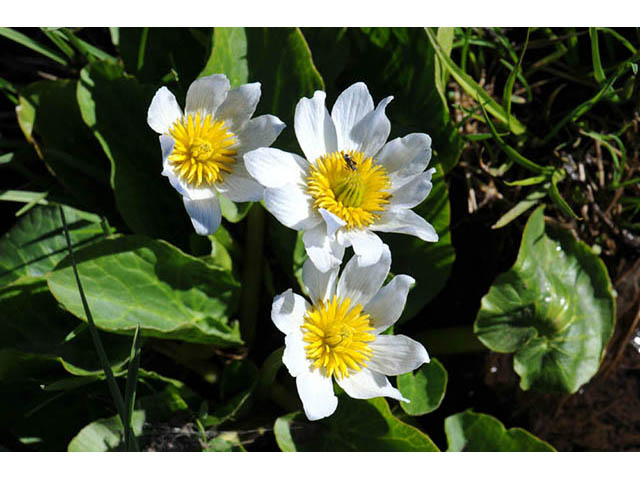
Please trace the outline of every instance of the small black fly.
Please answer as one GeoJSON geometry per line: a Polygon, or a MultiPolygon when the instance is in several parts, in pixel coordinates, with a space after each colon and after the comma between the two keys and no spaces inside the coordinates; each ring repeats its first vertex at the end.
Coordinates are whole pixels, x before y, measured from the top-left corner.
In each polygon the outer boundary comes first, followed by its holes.
{"type": "Polygon", "coordinates": [[[355,162],[349,154],[345,153],[344,155],[343,153],[343,157],[347,166],[350,170],[355,171],[357,166],[355,162]]]}

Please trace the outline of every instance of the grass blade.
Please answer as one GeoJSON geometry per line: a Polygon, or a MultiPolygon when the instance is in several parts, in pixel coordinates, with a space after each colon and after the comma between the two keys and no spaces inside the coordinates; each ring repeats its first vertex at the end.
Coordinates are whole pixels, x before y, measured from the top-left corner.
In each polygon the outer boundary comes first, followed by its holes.
{"type": "Polygon", "coordinates": [[[130,425],[127,421],[127,413],[124,401],[121,393],[116,381],[93,319],[80,279],[71,242],[68,228],[63,208],[59,204],[59,210],[63,226],[65,237],[74,274],[89,327],[90,334],[95,347],[107,380],[107,385],[125,430],[125,439],[129,438],[132,434],[130,431],[130,425]]]}
{"type": "Polygon", "coordinates": [[[132,420],[135,403],[137,380],[140,364],[141,348],[140,344],[141,340],[140,327],[139,323],[134,333],[129,363],[128,368],[124,399],[125,403],[127,417],[126,421],[129,428],[129,434],[125,439],[126,447],[128,451],[134,450],[137,451],[139,450],[133,430],[132,420]]]}
{"type": "Polygon", "coordinates": [[[612,86],[619,76],[614,74],[607,82],[593,97],[579,105],[568,114],[559,122],[552,129],[542,140],[540,146],[545,144],[555,136],[563,126],[570,122],[574,122],[594,106],[612,86]]]}
{"type": "Polygon", "coordinates": [[[599,50],[599,46],[597,28],[593,27],[589,27],[589,33],[591,42],[591,46],[592,60],[594,72],[594,77],[598,83],[598,84],[602,84],[606,78],[601,62],[599,50]]]}
{"type": "Polygon", "coordinates": [[[72,47],[66,42],[64,38],[57,29],[51,29],[46,27],[40,29],[59,49],[59,50],[71,60],[72,60],[75,55],[72,47]]]}
{"type": "Polygon", "coordinates": [[[544,191],[533,191],[503,215],[500,218],[491,228],[494,229],[498,229],[504,227],[531,208],[537,204],[541,200],[546,197],[547,193],[544,191]]]}
{"type": "Polygon", "coordinates": [[[46,196],[46,192],[39,192],[16,190],[8,190],[0,192],[0,201],[8,201],[22,203],[30,203],[34,201],[41,205],[46,205],[49,203],[43,198],[46,196]]]}
{"type": "Polygon", "coordinates": [[[506,82],[503,92],[503,106],[506,111],[508,122],[508,127],[510,130],[511,114],[511,108],[513,89],[517,76],[521,69],[522,61],[528,45],[530,32],[530,28],[527,28],[527,32],[524,45],[521,53],[516,64],[510,73],[506,82]]]}
{"type": "Polygon", "coordinates": [[[550,167],[543,167],[529,160],[503,141],[488,116],[487,112],[483,103],[478,99],[488,126],[494,139],[502,151],[512,160],[527,169],[535,173],[542,174],[550,173],[553,169],[550,167]]]}
{"type": "Polygon", "coordinates": [[[582,218],[575,214],[575,213],[561,195],[557,187],[557,176],[553,175],[551,183],[548,190],[549,196],[560,209],[564,213],[568,216],[573,218],[577,220],[581,220],[582,218]]]}
{"type": "Polygon", "coordinates": [[[437,56],[443,65],[446,68],[465,91],[474,98],[478,98],[486,105],[486,109],[503,124],[509,126],[510,131],[516,135],[521,135],[526,131],[526,127],[522,124],[514,117],[510,119],[505,111],[479,84],[452,61],[443,51],[433,33],[429,28],[424,28],[437,56]]]}
{"type": "Polygon", "coordinates": [[[90,60],[95,59],[116,63],[118,61],[113,57],[102,50],[79,38],[68,29],[64,28],[62,31],[68,41],[85,57],[90,60]]]}
{"type": "Polygon", "coordinates": [[[5,27],[0,27],[0,35],[22,45],[47,57],[65,66],[68,64],[67,60],[55,52],[54,50],[39,43],[25,35],[13,29],[5,27]]]}

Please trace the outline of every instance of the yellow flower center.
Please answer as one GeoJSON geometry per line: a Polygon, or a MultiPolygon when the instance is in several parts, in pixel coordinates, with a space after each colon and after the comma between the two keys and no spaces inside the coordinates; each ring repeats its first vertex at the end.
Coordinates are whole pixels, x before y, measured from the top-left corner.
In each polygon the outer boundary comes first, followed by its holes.
{"type": "Polygon", "coordinates": [[[359,303],[352,307],[350,298],[338,299],[335,295],[332,300],[321,305],[310,308],[305,314],[302,328],[305,345],[306,357],[313,362],[313,368],[321,368],[324,375],[328,377],[334,374],[343,378],[349,376],[349,370],[360,371],[371,357],[373,353],[368,343],[375,339],[375,335],[371,333],[374,329],[370,324],[369,315],[362,313],[363,307],[359,303]]]}
{"type": "Polygon", "coordinates": [[[203,185],[208,186],[222,180],[223,174],[231,172],[231,168],[235,161],[236,150],[231,149],[235,144],[235,138],[222,121],[214,121],[210,113],[203,118],[199,112],[194,115],[190,114],[176,121],[168,131],[175,142],[173,150],[168,160],[177,175],[192,186],[199,187],[203,185]]]}
{"type": "Polygon", "coordinates": [[[307,179],[308,191],[314,199],[314,208],[323,208],[334,214],[346,222],[348,229],[365,227],[371,225],[385,209],[391,195],[387,192],[391,185],[387,172],[381,165],[376,165],[372,157],[365,158],[361,152],[350,151],[346,153],[341,151],[325,155],[317,159],[316,164],[311,166],[309,175],[307,179]]]}

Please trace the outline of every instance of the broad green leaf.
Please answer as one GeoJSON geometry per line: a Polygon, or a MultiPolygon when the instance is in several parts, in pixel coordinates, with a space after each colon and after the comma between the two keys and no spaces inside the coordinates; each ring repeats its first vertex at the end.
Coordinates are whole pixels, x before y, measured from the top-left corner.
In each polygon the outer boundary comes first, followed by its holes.
{"type": "Polygon", "coordinates": [[[256,114],[272,114],[277,116],[288,126],[278,138],[277,144],[288,150],[299,150],[294,136],[293,121],[295,107],[301,97],[311,97],[315,90],[324,90],[324,83],[312,60],[310,48],[299,28],[245,28],[247,43],[247,58],[250,82],[259,81],[262,85],[262,93],[256,114]]]}
{"type": "MultiPolygon", "coordinates": [[[[0,238],[0,286],[8,284],[22,276],[40,277],[50,271],[66,254],[66,243],[58,208],[51,206],[37,206],[21,217],[11,229],[0,238]]],[[[103,231],[100,225],[100,219],[95,215],[89,214],[67,207],[63,207],[67,218],[72,246],[76,248],[80,247],[103,237],[103,231]]]]}
{"type": "MultiPolygon", "coordinates": [[[[415,132],[426,133],[431,136],[434,153],[433,166],[440,164],[446,174],[457,162],[462,150],[463,143],[450,117],[447,107],[437,89],[438,78],[443,78],[436,70],[436,57],[434,51],[422,29],[402,28],[393,28],[388,41],[382,46],[376,45],[373,39],[362,38],[361,31],[348,31],[354,38],[349,70],[341,78],[341,88],[364,79],[376,103],[391,94],[394,98],[385,111],[391,122],[391,134],[389,139],[415,132]]],[[[330,51],[326,53],[331,57],[334,53],[330,51]]]]}
{"type": "Polygon", "coordinates": [[[111,162],[111,183],[118,209],[129,228],[137,233],[168,240],[180,246],[186,246],[188,239],[186,232],[192,232],[192,227],[179,195],[170,185],[166,177],[161,175],[162,159],[158,136],[146,123],[147,111],[156,89],[142,85],[135,79],[124,74],[121,68],[107,63],[94,62],[81,71],[77,94],[83,120],[94,132],[111,162]]]}
{"type": "Polygon", "coordinates": [[[424,202],[412,210],[422,216],[434,226],[439,236],[438,242],[425,242],[413,236],[398,233],[382,234],[383,239],[389,246],[393,254],[392,270],[394,274],[408,274],[416,280],[416,284],[409,293],[406,306],[402,316],[400,322],[406,321],[416,315],[445,285],[450,274],[455,258],[455,252],[451,243],[450,222],[450,211],[448,191],[440,166],[432,180],[433,188],[424,202]]]}
{"type": "Polygon", "coordinates": [[[206,38],[211,35],[211,28],[142,28],[120,27],[118,34],[118,50],[122,58],[126,72],[136,76],[141,83],[160,84],[173,71],[177,77],[180,93],[185,94],[191,82],[195,80],[205,64],[209,48],[208,42],[202,42],[202,37],[206,38]]]}
{"type": "Polygon", "coordinates": [[[199,77],[218,73],[224,73],[228,78],[232,87],[236,87],[247,82],[248,78],[247,51],[247,39],[244,27],[215,27],[213,30],[213,45],[211,54],[204,68],[200,73],[199,77]]]}
{"type": "Polygon", "coordinates": [[[397,382],[398,388],[404,397],[411,401],[410,403],[400,402],[401,407],[408,415],[423,415],[431,412],[437,409],[440,405],[445,395],[447,383],[447,372],[442,364],[436,358],[431,358],[430,362],[422,366],[415,374],[411,372],[397,376],[397,382]]]}
{"type": "MultiPolygon", "coordinates": [[[[203,261],[185,254],[168,243],[139,236],[132,236],[107,239],[75,252],[80,277],[96,325],[104,331],[132,335],[139,322],[143,337],[155,337],[226,346],[242,344],[237,323],[229,321],[236,306],[239,288],[231,273],[214,267],[203,261]]],[[[81,319],[86,320],[68,256],[48,275],[49,287],[54,295],[68,310],[81,319]]]]}
{"type": "MultiPolygon", "coordinates": [[[[68,452],[100,452],[122,450],[124,433],[124,429],[120,417],[116,415],[112,417],[97,420],[84,427],[72,440],[68,446],[68,452]]],[[[134,411],[132,417],[133,434],[139,437],[142,433],[145,420],[145,411],[134,411]]]]}
{"type": "Polygon", "coordinates": [[[524,231],[517,260],[509,271],[498,276],[488,293],[483,299],[473,328],[480,340],[489,348],[497,352],[514,353],[514,369],[520,375],[520,388],[573,393],[596,374],[615,325],[615,305],[612,286],[604,263],[587,245],[575,239],[568,231],[557,228],[545,228],[542,206],[531,214],[524,231]]]}
{"type": "Polygon", "coordinates": [[[279,447],[284,451],[438,451],[438,449],[428,436],[416,428],[401,421],[392,415],[386,400],[382,397],[366,401],[352,399],[345,394],[340,394],[337,411],[328,418],[313,422],[307,421],[303,413],[296,412],[277,419],[274,426],[274,433],[279,447]]]}
{"type": "Polygon", "coordinates": [[[477,413],[469,410],[445,418],[445,430],[448,442],[448,452],[455,452],[469,451],[482,452],[550,452],[555,451],[552,446],[523,429],[519,428],[511,428],[507,430],[502,423],[490,415],[477,413]]]}
{"type": "Polygon", "coordinates": [[[440,45],[436,37],[429,28],[424,28],[437,56],[445,67],[465,91],[475,99],[484,103],[488,111],[502,123],[508,126],[511,132],[517,135],[521,135],[526,131],[526,127],[511,115],[507,114],[500,104],[493,99],[477,82],[457,65],[453,61],[446,53],[440,45]]]}
{"type": "MultiPolygon", "coordinates": [[[[17,382],[22,375],[23,380],[60,373],[59,365],[74,375],[88,376],[102,374],[102,368],[88,331],[77,319],[62,309],[49,291],[45,279],[24,277],[0,289],[0,380],[12,379],[17,382]]],[[[129,357],[130,341],[126,338],[117,335],[103,334],[101,338],[113,369],[120,370],[129,357]]]]}
{"type": "Polygon", "coordinates": [[[254,202],[233,202],[223,195],[219,195],[220,204],[222,215],[225,219],[232,223],[237,223],[241,221],[245,218],[252,206],[254,202]]]}
{"type": "Polygon", "coordinates": [[[77,80],[49,80],[35,82],[20,90],[19,104],[17,108],[17,118],[28,141],[34,144],[36,151],[60,183],[75,201],[74,206],[103,213],[112,218],[116,217],[115,203],[109,183],[110,163],[92,134],[91,130],[83,123],[76,97],[77,80]]]}

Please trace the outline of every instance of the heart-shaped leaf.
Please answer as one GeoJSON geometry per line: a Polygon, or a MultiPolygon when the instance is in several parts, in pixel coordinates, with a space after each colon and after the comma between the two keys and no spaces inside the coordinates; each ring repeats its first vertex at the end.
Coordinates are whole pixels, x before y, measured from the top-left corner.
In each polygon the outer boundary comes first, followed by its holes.
{"type": "MultiPolygon", "coordinates": [[[[217,268],[200,259],[188,255],[168,243],[137,236],[107,239],[76,252],[79,273],[92,315],[98,328],[111,332],[132,335],[139,323],[143,337],[176,339],[197,343],[208,343],[224,346],[238,345],[242,343],[237,322],[229,322],[236,305],[240,286],[234,279],[231,272],[217,268]]],[[[86,319],[69,258],[64,258],[49,275],[49,288],[64,307],[79,318],[86,319]]]]}
{"type": "Polygon", "coordinates": [[[502,423],[490,415],[477,413],[469,410],[445,418],[445,430],[448,442],[448,451],[453,452],[469,451],[484,452],[524,452],[555,451],[553,447],[525,430],[520,428],[511,428],[507,430],[502,423]]]}
{"type": "Polygon", "coordinates": [[[513,267],[507,272],[498,276],[488,293],[483,299],[474,327],[479,339],[489,348],[497,352],[514,353],[514,368],[521,378],[520,386],[525,390],[532,388],[543,391],[575,392],[596,374],[615,325],[615,305],[612,287],[606,268],[598,256],[584,243],[576,240],[568,231],[557,228],[545,228],[542,206],[532,213],[525,228],[518,257],[513,267]]]}

